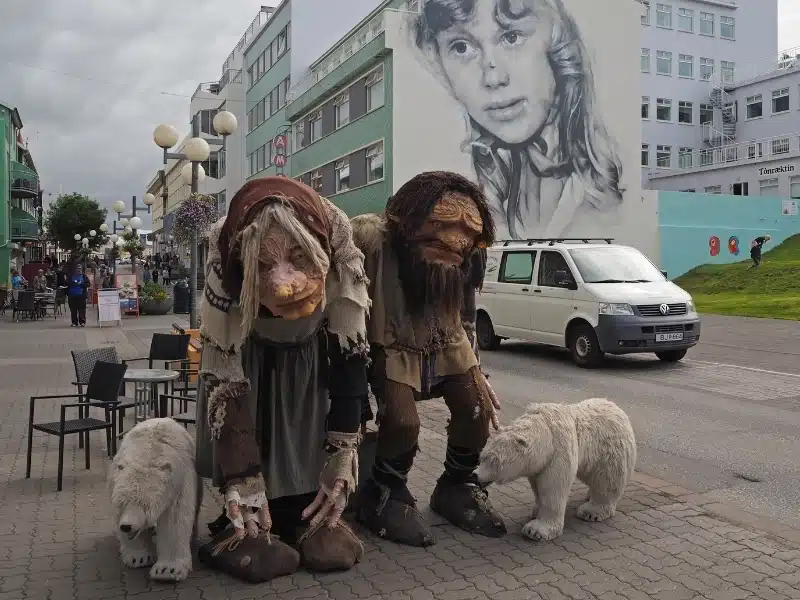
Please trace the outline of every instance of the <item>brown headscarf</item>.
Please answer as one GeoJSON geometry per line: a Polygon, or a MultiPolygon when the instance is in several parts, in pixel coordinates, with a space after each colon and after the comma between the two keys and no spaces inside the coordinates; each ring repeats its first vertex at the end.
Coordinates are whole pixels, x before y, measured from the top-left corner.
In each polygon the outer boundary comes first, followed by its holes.
{"type": "Polygon", "coordinates": [[[231,201],[227,217],[219,235],[219,247],[223,272],[222,287],[229,296],[236,299],[240,297],[244,276],[241,260],[241,247],[239,235],[248,225],[252,223],[265,207],[278,202],[286,204],[293,209],[296,216],[305,227],[317,238],[326,254],[331,257],[330,234],[330,223],[322,199],[316,191],[301,182],[285,177],[271,176],[250,181],[240,188],[231,201]]]}

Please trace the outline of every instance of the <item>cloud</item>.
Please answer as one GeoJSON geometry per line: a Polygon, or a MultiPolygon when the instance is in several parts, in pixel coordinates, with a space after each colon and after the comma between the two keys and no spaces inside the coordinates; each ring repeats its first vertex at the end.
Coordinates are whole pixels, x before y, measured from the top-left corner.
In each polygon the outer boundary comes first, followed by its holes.
{"type": "MultiPolygon", "coordinates": [[[[246,0],[138,0],[134,3],[103,0],[7,0],[0,2],[0,79],[3,83],[0,102],[18,108],[24,124],[23,130],[45,189],[45,204],[59,193],[79,192],[95,197],[105,208],[121,198],[130,206],[132,195],[141,198],[147,185],[160,167],[160,151],[152,141],[152,131],[158,123],[172,123],[183,135],[189,131],[189,98],[199,82],[218,80],[223,63],[258,11],[259,3],[246,0]]],[[[150,216],[140,214],[148,229],[150,216]]]]}

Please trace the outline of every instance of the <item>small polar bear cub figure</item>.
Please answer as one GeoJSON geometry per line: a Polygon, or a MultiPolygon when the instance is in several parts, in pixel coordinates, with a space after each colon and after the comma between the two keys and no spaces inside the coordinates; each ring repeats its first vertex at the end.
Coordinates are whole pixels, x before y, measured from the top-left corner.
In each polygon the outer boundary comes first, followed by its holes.
{"type": "Polygon", "coordinates": [[[121,559],[126,566],[135,568],[152,567],[149,575],[152,580],[177,582],[186,579],[192,567],[191,544],[195,528],[199,485],[195,467],[195,444],[187,430],[171,418],[154,418],[139,423],[126,434],[109,468],[107,481],[114,513],[115,533],[119,543],[121,559]]]}
{"type": "Polygon", "coordinates": [[[522,527],[522,534],[533,540],[551,540],[562,535],[566,509],[572,485],[576,478],[589,487],[588,500],[577,509],[577,517],[589,521],[602,521],[614,516],[617,505],[633,472],[637,456],[635,435],[628,416],[614,403],[606,399],[593,398],[574,404],[544,403],[530,405],[525,414],[490,438],[483,450],[475,473],[480,484],[511,482],[521,477],[528,477],[535,499],[535,505],[531,520],[522,527]]]}

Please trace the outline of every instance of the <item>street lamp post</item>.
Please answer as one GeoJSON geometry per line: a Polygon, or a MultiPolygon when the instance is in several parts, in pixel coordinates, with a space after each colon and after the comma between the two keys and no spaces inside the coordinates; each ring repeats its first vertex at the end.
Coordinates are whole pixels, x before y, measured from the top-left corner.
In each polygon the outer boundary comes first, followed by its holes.
{"type": "MultiPolygon", "coordinates": [[[[199,114],[194,115],[191,124],[191,138],[184,144],[184,153],[174,153],[167,151],[178,143],[178,132],[173,126],[164,124],[157,126],[153,135],[154,142],[163,150],[163,164],[167,164],[168,159],[185,160],[191,161],[181,170],[181,176],[185,183],[188,178],[191,188],[191,193],[197,193],[199,183],[205,177],[205,173],[200,164],[209,158],[210,152],[210,145],[219,146],[225,151],[225,139],[237,130],[237,117],[228,111],[219,111],[212,121],[215,132],[222,137],[222,141],[211,139],[207,140],[201,137],[199,114]]],[[[196,329],[198,325],[196,295],[197,290],[198,248],[197,231],[191,233],[190,246],[190,273],[189,296],[190,329],[196,329]]],[[[166,217],[166,201],[164,201],[164,212],[162,219],[166,217]]]]}

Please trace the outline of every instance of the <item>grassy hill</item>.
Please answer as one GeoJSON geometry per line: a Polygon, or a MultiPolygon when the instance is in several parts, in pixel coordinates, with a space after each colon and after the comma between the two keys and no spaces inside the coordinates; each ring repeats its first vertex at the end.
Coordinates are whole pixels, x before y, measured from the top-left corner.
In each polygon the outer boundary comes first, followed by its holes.
{"type": "Polygon", "coordinates": [[[744,249],[748,254],[748,258],[740,262],[722,265],[702,265],[693,269],[676,279],[675,283],[691,293],[700,312],[730,315],[800,320],[800,233],[787,239],[775,248],[763,253],[763,260],[759,268],[750,269],[749,248],[744,249]]]}

